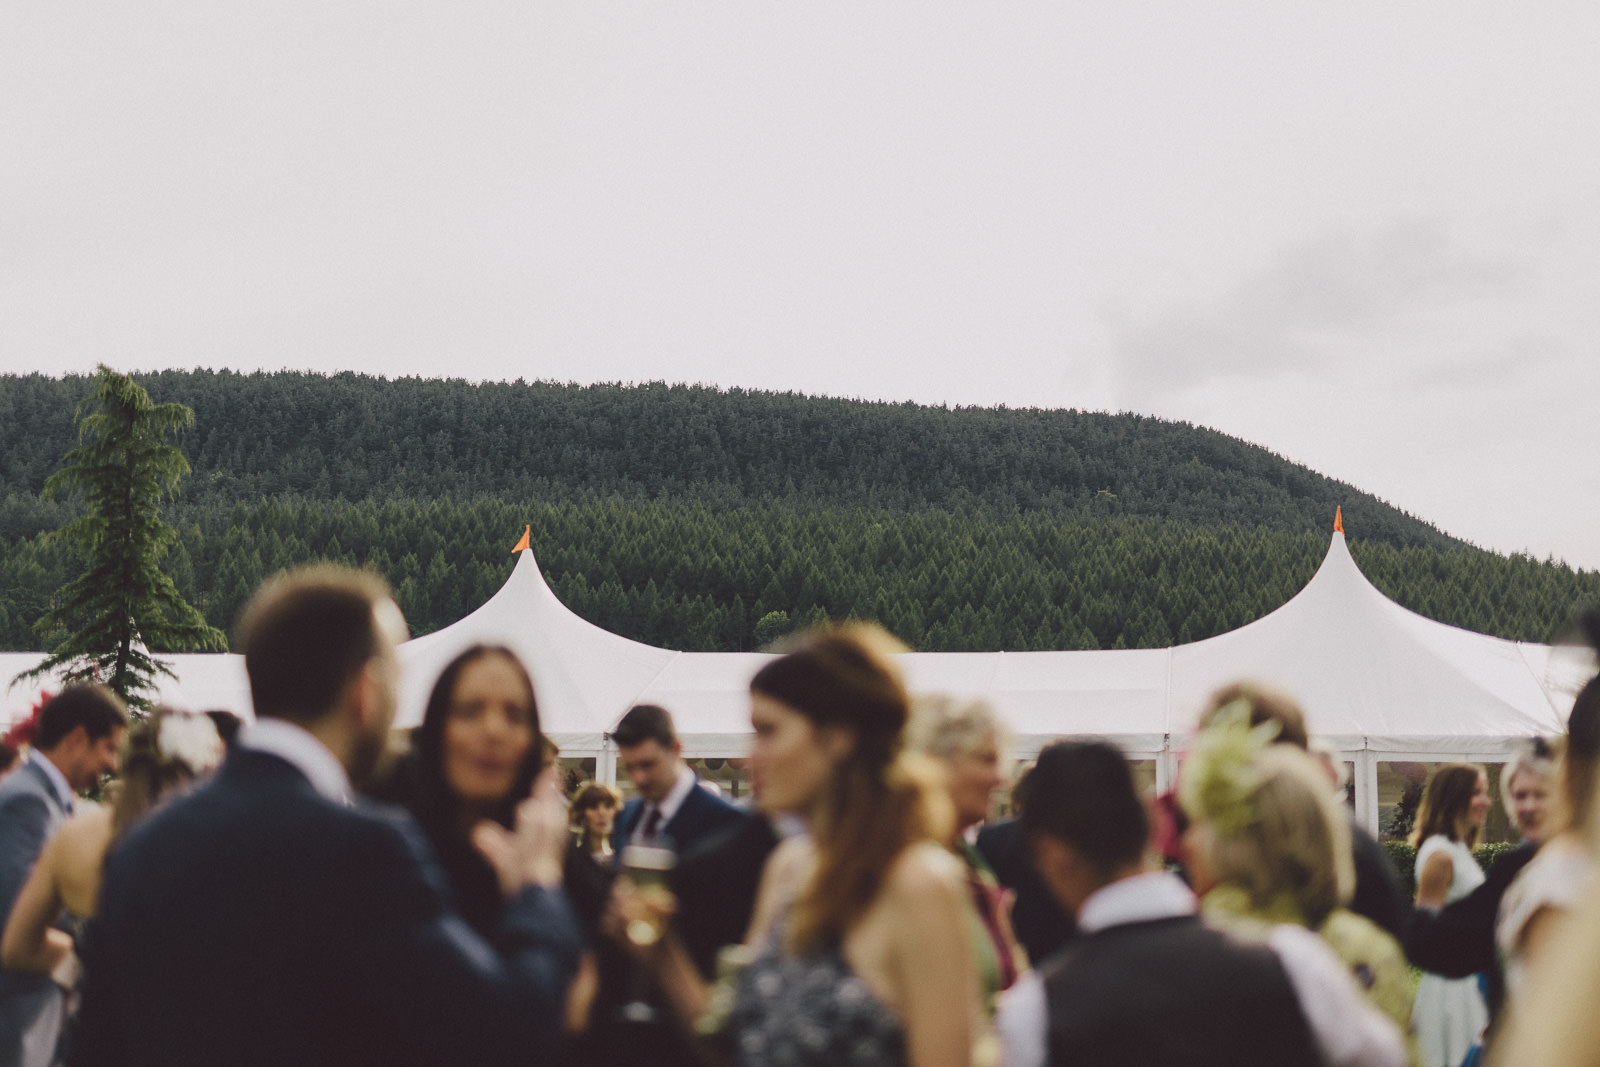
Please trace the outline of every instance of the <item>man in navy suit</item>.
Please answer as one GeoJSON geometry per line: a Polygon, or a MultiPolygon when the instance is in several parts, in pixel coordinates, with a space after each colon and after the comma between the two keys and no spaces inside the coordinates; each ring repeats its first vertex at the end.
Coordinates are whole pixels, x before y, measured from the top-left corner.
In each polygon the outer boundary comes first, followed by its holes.
{"type": "Polygon", "coordinates": [[[551,1062],[578,950],[578,931],[561,890],[566,812],[553,777],[545,775],[519,810],[515,832],[480,825],[474,836],[499,873],[508,898],[498,929],[485,942],[453,910],[442,876],[416,826],[402,813],[354,801],[351,787],[377,762],[392,720],[403,620],[382,582],[369,574],[322,566],[277,579],[257,594],[242,624],[241,638],[258,721],[244,729],[216,779],[141,821],[111,852],[105,867],[101,909],[91,929],[81,1025],[71,1064],[140,1067],[200,1065],[542,1064],[551,1062]]]}
{"type": "MultiPolygon", "coordinates": [[[[90,788],[105,774],[115,770],[128,717],[121,700],[108,689],[93,685],[71,685],[42,707],[31,751],[20,767],[0,781],[0,917],[8,916],[45,843],[73,808],[73,794],[90,788]]],[[[0,970],[0,1066],[48,1063],[54,1053],[63,1018],[63,995],[48,975],[0,970]]]]}
{"type": "Polygon", "coordinates": [[[698,777],[682,758],[682,750],[670,712],[656,705],[637,705],[624,715],[611,736],[618,748],[619,761],[639,795],[626,804],[616,820],[612,844],[618,858],[630,842],[666,844],[682,854],[740,820],[740,810],[699,784],[698,777]]]}
{"type": "MultiPolygon", "coordinates": [[[[696,774],[683,759],[672,716],[657,705],[637,705],[622,718],[611,735],[618,748],[620,762],[638,794],[618,815],[613,832],[613,846],[620,863],[630,843],[672,848],[682,857],[740,822],[743,812],[701,785],[696,774]]],[[[635,971],[635,965],[623,948],[602,942],[595,947],[601,982],[594,1006],[593,1023],[582,1050],[582,1061],[592,1067],[632,1067],[640,1062],[640,1049],[649,1049],[648,1061],[656,1067],[686,1067],[699,1061],[662,1004],[659,994],[635,971]]],[[[685,907],[704,906],[710,902],[682,900],[685,907]]]]}

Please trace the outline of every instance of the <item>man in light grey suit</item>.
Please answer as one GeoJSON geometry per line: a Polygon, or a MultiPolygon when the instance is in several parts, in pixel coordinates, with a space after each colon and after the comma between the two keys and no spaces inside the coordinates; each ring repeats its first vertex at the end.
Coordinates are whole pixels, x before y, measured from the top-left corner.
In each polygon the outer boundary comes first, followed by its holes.
{"type": "MultiPolygon", "coordinates": [[[[93,685],[70,685],[43,707],[32,750],[22,764],[0,781],[0,917],[7,917],[45,843],[72,809],[74,794],[93,786],[101,776],[115,769],[128,718],[124,706],[112,691],[93,685]]],[[[62,1023],[63,995],[48,976],[0,969],[0,1067],[30,1067],[51,1062],[62,1023]]]]}

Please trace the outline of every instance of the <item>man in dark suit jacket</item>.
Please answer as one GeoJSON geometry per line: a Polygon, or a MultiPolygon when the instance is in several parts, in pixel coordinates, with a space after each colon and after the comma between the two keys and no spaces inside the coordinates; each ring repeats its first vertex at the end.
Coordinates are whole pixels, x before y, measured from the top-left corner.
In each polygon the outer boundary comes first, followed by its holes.
{"type": "Polygon", "coordinates": [[[480,825],[476,838],[494,864],[509,895],[502,921],[486,943],[452,910],[445,883],[418,829],[402,812],[354,802],[350,786],[375,764],[392,720],[398,663],[394,647],[405,626],[381,581],[370,575],[324,566],[277,579],[257,594],[241,629],[256,715],[215,780],[137,824],[107,858],[101,910],[91,930],[84,1005],[72,1064],[181,1067],[188,1065],[541,1064],[551,1062],[578,950],[577,928],[561,891],[565,809],[553,778],[542,778],[511,832],[480,825]]]}
{"type": "MultiPolygon", "coordinates": [[[[670,712],[656,705],[637,705],[625,714],[610,736],[618,748],[619,762],[638,794],[618,814],[613,831],[613,848],[620,867],[625,865],[630,843],[670,848],[683,857],[740,821],[741,811],[701,785],[697,776],[682,758],[682,749],[670,712]]],[[[592,1024],[581,1050],[581,1060],[592,1067],[632,1067],[640,1062],[640,1049],[649,1049],[648,1060],[657,1067],[685,1067],[698,1062],[660,996],[621,946],[603,943],[596,947],[599,987],[592,1013],[592,1024]]]]}
{"type": "MultiPolygon", "coordinates": [[[[43,847],[73,808],[73,794],[92,787],[101,776],[115,769],[127,719],[125,707],[114,693],[97,685],[72,685],[42,707],[31,752],[17,769],[0,781],[0,921],[8,916],[43,847]]],[[[47,1062],[55,1050],[63,1019],[63,995],[48,975],[0,970],[0,1066],[47,1062]]]]}
{"type": "Polygon", "coordinates": [[[670,713],[656,705],[637,705],[622,718],[611,736],[618,748],[619,761],[639,795],[627,803],[617,817],[612,843],[619,860],[629,842],[665,844],[682,855],[739,820],[740,810],[699,784],[698,777],[682,758],[682,750],[670,713]]]}
{"type": "Polygon", "coordinates": [[[672,924],[697,968],[708,981],[715,978],[717,956],[724,946],[743,943],[750,924],[767,860],[781,840],[770,815],[756,811],[744,813],[736,824],[701,844],[681,860],[673,873],[672,888],[679,904],[672,924]]]}

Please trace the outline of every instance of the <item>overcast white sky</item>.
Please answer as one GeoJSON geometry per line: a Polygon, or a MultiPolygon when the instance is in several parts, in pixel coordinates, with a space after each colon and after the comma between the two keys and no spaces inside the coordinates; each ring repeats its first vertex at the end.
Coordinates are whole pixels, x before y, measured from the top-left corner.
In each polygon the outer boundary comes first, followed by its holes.
{"type": "Polygon", "coordinates": [[[230,367],[578,381],[659,379],[939,403],[1130,410],[1211,425],[1352,483],[1477,544],[1600,568],[1600,463],[1593,455],[1600,347],[1600,8],[1592,4],[1087,2],[1012,4],[885,2],[571,4],[169,0],[118,6],[18,0],[0,6],[0,371],[230,367]]]}

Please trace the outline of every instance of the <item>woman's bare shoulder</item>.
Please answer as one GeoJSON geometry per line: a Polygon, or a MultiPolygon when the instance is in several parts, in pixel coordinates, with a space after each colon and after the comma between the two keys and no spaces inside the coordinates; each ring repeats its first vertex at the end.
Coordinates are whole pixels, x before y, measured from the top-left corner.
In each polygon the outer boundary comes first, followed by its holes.
{"type": "Polygon", "coordinates": [[[63,822],[51,839],[51,843],[61,849],[75,849],[87,846],[91,847],[108,839],[112,824],[112,815],[109,808],[97,806],[83,808],[63,822]]]}
{"type": "Polygon", "coordinates": [[[768,870],[776,874],[791,874],[805,869],[815,862],[815,845],[809,834],[800,834],[785,839],[775,848],[768,862],[768,870]]]}
{"type": "Polygon", "coordinates": [[[948,897],[961,892],[964,880],[962,863],[947,849],[931,841],[909,845],[889,868],[884,889],[891,897],[910,903],[948,897]]]}

